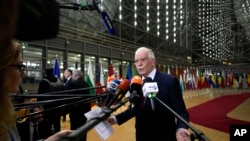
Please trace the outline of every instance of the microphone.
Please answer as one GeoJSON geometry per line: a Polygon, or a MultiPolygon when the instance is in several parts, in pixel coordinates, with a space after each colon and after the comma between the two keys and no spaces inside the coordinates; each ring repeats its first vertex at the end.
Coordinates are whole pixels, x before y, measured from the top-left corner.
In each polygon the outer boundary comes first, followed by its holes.
{"type": "Polygon", "coordinates": [[[114,94],[118,88],[118,87],[120,83],[121,82],[117,79],[114,79],[114,80],[110,82],[107,86],[107,89],[109,89],[110,95],[107,97],[105,105],[108,106],[112,99],[114,95],[114,94]]]}
{"type": "Polygon", "coordinates": [[[134,98],[139,97],[141,96],[139,95],[141,91],[143,81],[142,83],[142,81],[141,77],[136,75],[137,76],[134,76],[131,80],[130,91],[129,89],[130,93],[129,99],[130,99],[132,103],[136,103],[135,102],[137,99],[134,98]]]}
{"type": "Polygon", "coordinates": [[[114,80],[110,82],[108,86],[110,93],[113,93],[117,90],[120,83],[121,82],[117,79],[114,79],[114,80]]]}
{"type": "Polygon", "coordinates": [[[129,88],[129,80],[125,79],[121,81],[119,87],[118,85],[118,89],[117,89],[112,97],[112,98],[109,102],[107,106],[108,108],[113,104],[121,101],[121,100],[128,90],[129,88]]]}
{"type": "Polygon", "coordinates": [[[93,0],[93,4],[96,8],[99,14],[100,12],[102,20],[102,21],[106,29],[109,33],[110,35],[114,35],[116,32],[112,22],[106,11],[105,12],[100,4],[99,0],[93,0]]]}
{"type": "Polygon", "coordinates": [[[157,83],[156,82],[152,82],[152,79],[149,77],[148,77],[144,79],[144,83],[143,88],[142,87],[144,97],[149,97],[150,99],[152,110],[156,110],[155,109],[154,97],[156,97],[156,94],[159,92],[157,83]]]}
{"type": "Polygon", "coordinates": [[[117,103],[120,102],[125,95],[129,89],[129,87],[130,83],[128,79],[123,79],[118,87],[118,89],[115,93],[115,99],[114,97],[115,102],[113,103],[117,103]]]}

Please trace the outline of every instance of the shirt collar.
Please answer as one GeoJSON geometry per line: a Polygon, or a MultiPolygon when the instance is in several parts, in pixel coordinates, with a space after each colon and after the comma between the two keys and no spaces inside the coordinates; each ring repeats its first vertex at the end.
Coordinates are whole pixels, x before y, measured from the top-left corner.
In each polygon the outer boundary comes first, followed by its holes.
{"type": "MultiPolygon", "coordinates": [[[[154,68],[149,74],[147,77],[149,77],[153,80],[154,80],[156,73],[156,69],[154,68]]],[[[146,77],[142,76],[142,80],[146,79],[144,78],[146,77]]]]}
{"type": "Polygon", "coordinates": [[[67,80],[68,80],[72,77],[70,75],[67,80]]]}

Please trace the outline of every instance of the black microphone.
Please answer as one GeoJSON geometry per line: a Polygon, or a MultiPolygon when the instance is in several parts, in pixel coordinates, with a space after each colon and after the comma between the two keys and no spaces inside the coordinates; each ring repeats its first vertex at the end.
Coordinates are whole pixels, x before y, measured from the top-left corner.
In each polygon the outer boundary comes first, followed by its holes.
{"type": "Polygon", "coordinates": [[[143,93],[144,97],[149,97],[152,109],[152,110],[156,110],[155,109],[154,97],[156,97],[156,93],[157,94],[159,90],[158,91],[158,86],[156,82],[152,82],[152,79],[150,77],[146,77],[144,80],[144,84],[142,90],[143,88],[143,93]]]}
{"type": "Polygon", "coordinates": [[[93,4],[96,8],[99,14],[100,12],[101,16],[103,22],[106,29],[109,33],[110,35],[114,35],[116,32],[112,22],[110,18],[111,17],[109,17],[107,12],[103,10],[100,4],[99,0],[93,0],[93,4]]]}
{"type": "Polygon", "coordinates": [[[137,101],[140,96],[139,94],[141,93],[142,85],[142,80],[140,76],[134,76],[131,80],[130,88],[129,92],[130,90],[130,94],[129,98],[131,103],[136,104],[137,104],[137,101]]]}

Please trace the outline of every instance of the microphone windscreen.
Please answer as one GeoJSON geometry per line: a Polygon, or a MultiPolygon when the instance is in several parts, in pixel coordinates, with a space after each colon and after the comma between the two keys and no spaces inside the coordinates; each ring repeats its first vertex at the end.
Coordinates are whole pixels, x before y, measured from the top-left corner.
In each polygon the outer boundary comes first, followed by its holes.
{"type": "Polygon", "coordinates": [[[130,83],[128,79],[123,79],[118,87],[120,89],[124,91],[128,91],[130,83]]]}
{"type": "Polygon", "coordinates": [[[118,89],[115,94],[116,94],[115,102],[114,103],[120,102],[122,99],[126,94],[129,89],[129,87],[130,83],[128,79],[123,79],[118,87],[118,89]]]}
{"type": "Polygon", "coordinates": [[[107,13],[107,12],[104,11],[102,12],[101,13],[102,20],[106,29],[109,33],[110,35],[114,35],[116,32],[112,22],[107,13]]]}
{"type": "Polygon", "coordinates": [[[136,84],[134,83],[142,85],[143,82],[140,76],[137,75],[133,77],[131,81],[131,84],[136,84]]]}
{"type": "Polygon", "coordinates": [[[136,91],[138,94],[141,90],[142,84],[143,83],[141,77],[139,76],[134,76],[131,81],[130,89],[130,93],[133,93],[131,92],[136,91]]]}

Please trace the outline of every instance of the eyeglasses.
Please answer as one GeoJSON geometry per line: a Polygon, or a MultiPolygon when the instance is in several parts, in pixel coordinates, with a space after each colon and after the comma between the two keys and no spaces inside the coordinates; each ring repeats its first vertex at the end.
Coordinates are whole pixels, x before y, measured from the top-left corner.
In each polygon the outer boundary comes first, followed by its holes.
{"type": "Polygon", "coordinates": [[[15,65],[10,65],[17,68],[18,68],[20,72],[22,72],[26,70],[26,65],[21,64],[17,64],[15,65]]]}

